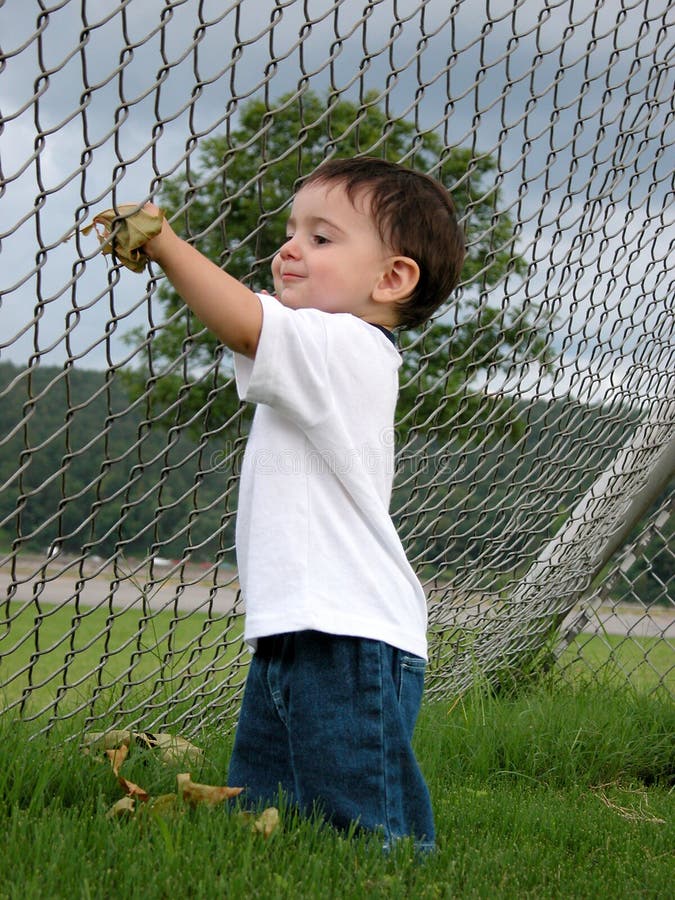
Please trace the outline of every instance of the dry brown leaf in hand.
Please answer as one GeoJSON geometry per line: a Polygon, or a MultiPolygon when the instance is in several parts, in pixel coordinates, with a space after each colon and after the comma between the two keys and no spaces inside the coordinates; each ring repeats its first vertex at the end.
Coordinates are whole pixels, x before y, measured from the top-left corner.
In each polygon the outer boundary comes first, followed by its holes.
{"type": "Polygon", "coordinates": [[[184,801],[194,806],[201,804],[210,805],[215,805],[223,801],[238,796],[244,789],[240,787],[216,786],[197,783],[192,781],[190,773],[182,773],[177,775],[178,792],[184,801]]]}
{"type": "Polygon", "coordinates": [[[108,209],[96,215],[90,223],[82,228],[82,234],[86,235],[95,230],[104,254],[114,254],[124,266],[137,273],[142,272],[150,259],[142,249],[145,243],[161,231],[164,214],[160,209],[158,214],[152,213],[143,208],[139,209],[137,204],[120,204],[117,209],[108,209]]]}

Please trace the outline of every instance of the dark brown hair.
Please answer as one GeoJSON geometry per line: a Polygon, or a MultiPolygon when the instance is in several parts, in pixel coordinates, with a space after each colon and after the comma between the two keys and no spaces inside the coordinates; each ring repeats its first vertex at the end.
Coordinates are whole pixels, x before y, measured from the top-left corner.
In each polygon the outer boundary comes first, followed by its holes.
{"type": "Polygon", "coordinates": [[[447,300],[458,283],[465,253],[464,233],[458,222],[454,205],[449,193],[440,183],[427,175],[379,158],[359,157],[324,161],[300,186],[319,183],[341,183],[352,203],[361,191],[368,196],[372,216],[382,240],[396,254],[412,258],[419,266],[420,278],[411,296],[397,306],[399,328],[409,328],[421,325],[447,300]]]}

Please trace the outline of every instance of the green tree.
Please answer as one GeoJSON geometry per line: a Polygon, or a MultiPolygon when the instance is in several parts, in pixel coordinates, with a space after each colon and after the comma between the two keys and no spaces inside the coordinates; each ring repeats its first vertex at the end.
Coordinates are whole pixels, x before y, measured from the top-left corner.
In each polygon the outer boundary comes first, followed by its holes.
{"type": "MultiPolygon", "coordinates": [[[[468,248],[461,295],[455,301],[463,312],[453,325],[441,316],[433,327],[405,333],[401,340],[404,351],[399,408],[399,437],[406,437],[415,424],[441,430],[451,423],[460,430],[471,421],[484,397],[461,394],[461,388],[481,372],[494,371],[525,357],[542,356],[544,347],[531,312],[488,304],[489,291],[509,272],[521,273],[526,266],[516,250],[513,222],[501,209],[500,188],[495,178],[496,162],[489,156],[476,156],[467,148],[445,148],[436,132],[419,132],[414,122],[390,119],[372,92],[359,104],[307,92],[283,96],[273,108],[254,98],[242,106],[237,127],[201,141],[195,167],[163,183],[158,201],[172,219],[177,231],[196,244],[204,254],[255,289],[271,289],[270,261],[283,240],[287,212],[297,180],[312,171],[328,155],[379,155],[434,174],[450,188],[467,230],[468,248]]],[[[220,351],[216,339],[201,328],[169,285],[163,284],[159,293],[165,321],[152,335],[151,354],[152,403],[155,409],[175,408],[175,416],[196,432],[231,420],[238,408],[234,391],[218,391],[220,380],[232,374],[227,358],[213,379],[190,375],[211,366],[220,351]],[[208,409],[206,425],[198,410],[208,409]]],[[[133,396],[143,393],[147,372],[132,371],[126,377],[133,396]]],[[[145,339],[138,331],[129,336],[132,343],[145,339]]]]}

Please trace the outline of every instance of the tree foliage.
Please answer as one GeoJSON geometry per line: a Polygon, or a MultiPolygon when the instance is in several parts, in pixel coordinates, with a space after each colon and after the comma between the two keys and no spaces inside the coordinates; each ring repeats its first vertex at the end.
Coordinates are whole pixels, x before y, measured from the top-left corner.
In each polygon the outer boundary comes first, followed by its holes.
{"type": "MultiPolygon", "coordinates": [[[[308,92],[283,96],[273,109],[257,98],[243,104],[236,129],[202,139],[194,168],[163,183],[158,201],[173,220],[174,227],[212,260],[255,289],[271,289],[270,262],[284,238],[286,217],[298,179],[314,170],[326,156],[378,155],[433,174],[451,190],[467,233],[467,253],[461,292],[433,325],[401,336],[404,355],[399,406],[400,429],[407,434],[413,422],[441,428],[453,421],[460,430],[475,414],[482,397],[461,396],[462,388],[483,372],[492,373],[534,353],[541,357],[544,349],[531,312],[490,301],[490,292],[509,272],[522,273],[525,267],[516,250],[513,222],[502,209],[494,158],[472,154],[470,149],[445,147],[436,132],[419,132],[415,122],[389,118],[372,92],[360,104],[308,92]]],[[[190,382],[190,397],[181,404],[187,418],[207,404],[221,422],[233,416],[237,404],[232,392],[218,392],[215,382],[185,375],[213,365],[214,356],[220,352],[216,339],[198,326],[171,287],[163,284],[159,294],[165,321],[152,338],[153,402],[168,407],[190,382]]],[[[130,390],[137,397],[143,391],[147,372],[127,373],[130,390]]],[[[143,337],[136,331],[129,339],[135,343],[143,337]]],[[[221,378],[231,372],[226,362],[221,378]]]]}

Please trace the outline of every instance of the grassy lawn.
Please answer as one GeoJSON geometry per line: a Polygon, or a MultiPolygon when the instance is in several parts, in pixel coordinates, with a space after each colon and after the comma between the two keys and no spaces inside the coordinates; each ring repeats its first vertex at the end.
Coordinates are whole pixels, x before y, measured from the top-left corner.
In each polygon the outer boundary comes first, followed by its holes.
{"type": "Polygon", "coordinates": [[[188,611],[178,615],[165,611],[144,615],[141,609],[114,610],[106,607],[76,609],[43,604],[37,618],[34,605],[10,605],[11,629],[0,629],[0,708],[7,708],[24,698],[24,714],[32,715],[43,709],[54,712],[87,709],[90,713],[142,703],[167,706],[179,704],[201,688],[208,693],[238,688],[245,675],[232,669],[237,658],[247,661],[248,651],[242,646],[243,623],[241,618],[188,611]]]}
{"type": "Polygon", "coordinates": [[[611,634],[601,635],[581,635],[575,638],[558,661],[567,679],[588,678],[591,672],[597,680],[618,686],[629,684],[641,691],[664,688],[675,698],[675,657],[672,642],[653,637],[629,637],[611,634]]]}
{"type": "Polygon", "coordinates": [[[432,793],[438,832],[438,852],[421,861],[406,841],[386,856],[376,836],[341,835],[315,821],[301,820],[283,809],[281,827],[266,841],[224,806],[151,813],[143,803],[133,818],[111,819],[106,814],[123,793],[109,766],[80,753],[82,731],[98,731],[128,708],[170,709],[173,719],[162,729],[182,733],[170,723],[190,723],[190,739],[205,752],[199,763],[166,764],[152,751],[133,748],[122,774],[154,797],[176,791],[176,772],[190,770],[194,781],[222,785],[233,736],[214,717],[214,698],[222,698],[222,711],[246,668],[239,620],[193,613],[183,616],[162,612],[145,619],[140,610],[81,610],[43,606],[37,633],[34,606],[11,609],[12,631],[0,632],[0,692],[6,705],[32,686],[27,712],[47,706],[56,719],[51,733],[37,734],[45,716],[20,721],[17,707],[0,714],[0,812],[5,852],[0,855],[0,899],[122,896],[147,898],[276,897],[660,898],[672,897],[675,880],[673,790],[675,775],[675,706],[672,699],[672,653],[662,640],[580,636],[561,659],[562,668],[517,694],[494,696],[477,688],[461,698],[425,704],[416,733],[417,750],[432,793]],[[181,719],[177,712],[192,697],[191,717],[181,719]],[[211,703],[209,715],[200,715],[199,700],[211,703]],[[95,706],[88,701],[93,690],[99,693],[95,706]]]}
{"type": "MultiPolygon", "coordinates": [[[[427,859],[418,860],[407,841],[385,856],[376,837],[346,836],[286,813],[277,831],[266,841],[222,806],[189,810],[180,805],[173,813],[139,814],[129,819],[108,819],[105,814],[122,793],[109,767],[81,754],[76,741],[64,742],[67,730],[29,740],[30,728],[0,717],[0,806],[5,852],[0,855],[0,898],[75,897],[203,898],[222,897],[320,898],[341,897],[667,898],[672,895],[675,837],[672,802],[674,712],[672,703],[624,689],[548,686],[514,697],[493,698],[477,691],[453,704],[436,703],[425,706],[417,733],[418,753],[432,793],[438,828],[438,851],[427,859]]],[[[151,751],[136,750],[124,764],[124,776],[156,795],[175,790],[176,767],[162,763],[151,751]]],[[[191,765],[193,779],[222,785],[231,739],[208,727],[194,741],[205,750],[203,762],[191,765]]]]}

